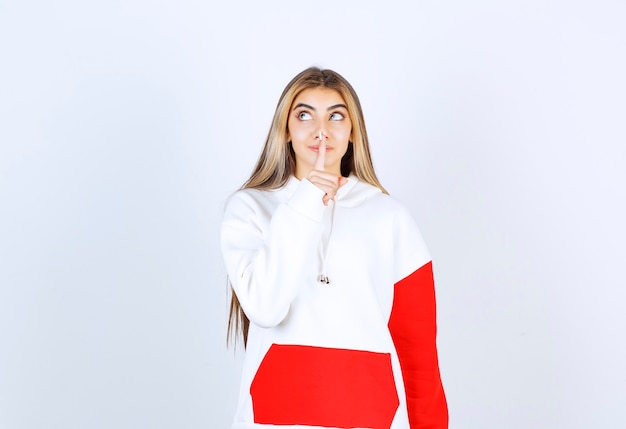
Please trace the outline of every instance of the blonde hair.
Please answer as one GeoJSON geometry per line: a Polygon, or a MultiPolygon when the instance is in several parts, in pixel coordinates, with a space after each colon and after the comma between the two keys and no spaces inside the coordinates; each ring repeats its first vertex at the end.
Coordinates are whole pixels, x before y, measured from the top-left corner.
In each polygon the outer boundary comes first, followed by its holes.
{"type": "MultiPolygon", "coordinates": [[[[335,90],[341,95],[346,105],[352,125],[351,137],[348,149],[341,162],[341,174],[345,177],[353,174],[361,181],[368,183],[380,189],[383,193],[387,193],[378,180],[373,167],[363,113],[358,96],[348,81],[335,71],[316,67],[310,67],[296,75],[287,85],[280,96],[263,149],[250,177],[243,185],[241,189],[251,189],[271,190],[283,187],[295,172],[296,165],[295,154],[288,138],[288,117],[294,101],[303,90],[322,87],[335,90]]],[[[243,311],[231,286],[231,295],[230,316],[228,326],[228,339],[235,338],[240,331],[246,346],[249,320],[243,311]]]]}

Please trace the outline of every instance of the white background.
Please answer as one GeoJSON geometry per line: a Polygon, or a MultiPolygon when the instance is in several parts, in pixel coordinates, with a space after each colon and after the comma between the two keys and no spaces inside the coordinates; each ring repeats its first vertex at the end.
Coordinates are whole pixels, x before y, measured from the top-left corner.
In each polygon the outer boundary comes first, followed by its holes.
{"type": "Polygon", "coordinates": [[[295,74],[313,64],[343,73],[360,95],[369,129],[375,166],[384,185],[412,209],[432,252],[438,291],[441,372],[448,397],[452,429],[626,428],[626,251],[626,83],[626,7],[622,1],[523,0],[328,2],[260,1],[213,2],[193,0],[1,1],[0,6],[0,429],[229,428],[237,397],[241,354],[225,348],[227,296],[225,274],[218,250],[218,229],[225,198],[246,180],[261,149],[280,91],[295,74]]]}

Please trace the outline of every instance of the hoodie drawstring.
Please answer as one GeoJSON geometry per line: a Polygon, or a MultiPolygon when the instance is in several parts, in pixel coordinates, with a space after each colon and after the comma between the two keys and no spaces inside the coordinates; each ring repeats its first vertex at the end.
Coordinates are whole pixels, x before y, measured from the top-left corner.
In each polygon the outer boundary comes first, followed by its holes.
{"type": "Polygon", "coordinates": [[[335,203],[332,199],[328,202],[331,205],[330,210],[330,222],[329,226],[328,233],[323,235],[322,240],[320,244],[320,250],[321,272],[318,276],[318,282],[326,284],[330,284],[330,280],[326,273],[326,264],[328,255],[328,251],[330,243],[333,227],[335,208],[335,203]]]}

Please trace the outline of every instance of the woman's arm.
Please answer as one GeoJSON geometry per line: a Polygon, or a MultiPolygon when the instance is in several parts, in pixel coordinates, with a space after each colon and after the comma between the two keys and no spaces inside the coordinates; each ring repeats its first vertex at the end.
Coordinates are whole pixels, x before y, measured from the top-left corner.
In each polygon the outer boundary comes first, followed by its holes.
{"type": "Polygon", "coordinates": [[[322,200],[324,192],[307,180],[302,180],[292,197],[285,203],[279,205],[273,213],[271,205],[251,192],[243,191],[235,193],[228,201],[221,227],[221,248],[230,282],[244,311],[251,322],[263,327],[277,326],[286,316],[291,303],[297,294],[307,267],[315,266],[317,246],[321,236],[321,224],[324,207],[322,200]]]}
{"type": "Polygon", "coordinates": [[[393,306],[388,325],[399,357],[405,389],[409,420],[411,429],[446,429],[448,425],[448,409],[440,375],[436,342],[437,329],[436,322],[436,305],[432,263],[420,233],[411,219],[405,213],[405,219],[397,224],[396,245],[398,269],[402,277],[394,286],[393,306]]]}

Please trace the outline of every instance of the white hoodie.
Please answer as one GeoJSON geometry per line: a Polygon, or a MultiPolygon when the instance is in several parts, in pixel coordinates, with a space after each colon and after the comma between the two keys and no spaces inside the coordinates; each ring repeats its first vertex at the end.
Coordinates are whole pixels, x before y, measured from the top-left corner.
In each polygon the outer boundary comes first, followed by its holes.
{"type": "Polygon", "coordinates": [[[363,428],[388,429],[447,428],[447,407],[439,373],[436,345],[435,297],[429,253],[414,221],[403,205],[378,189],[351,176],[347,184],[339,188],[334,204],[323,206],[322,199],[324,192],[307,180],[290,179],[284,188],[272,191],[249,189],[237,191],[227,202],[221,230],[221,247],[230,282],[250,323],[239,402],[232,429],[287,428],[363,428]]]}

